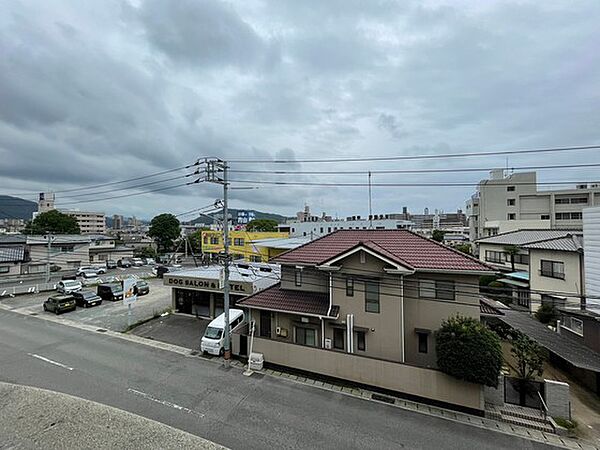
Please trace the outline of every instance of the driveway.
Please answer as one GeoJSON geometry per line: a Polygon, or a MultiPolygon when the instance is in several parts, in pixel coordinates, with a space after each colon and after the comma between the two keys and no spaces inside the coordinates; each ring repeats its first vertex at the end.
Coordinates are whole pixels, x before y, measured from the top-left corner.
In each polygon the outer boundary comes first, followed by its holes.
{"type": "Polygon", "coordinates": [[[203,335],[206,328],[211,320],[196,318],[195,316],[180,314],[171,314],[171,315],[160,317],[140,325],[131,330],[132,334],[154,340],[192,349],[199,350],[200,344],[200,340],[203,335]]]}

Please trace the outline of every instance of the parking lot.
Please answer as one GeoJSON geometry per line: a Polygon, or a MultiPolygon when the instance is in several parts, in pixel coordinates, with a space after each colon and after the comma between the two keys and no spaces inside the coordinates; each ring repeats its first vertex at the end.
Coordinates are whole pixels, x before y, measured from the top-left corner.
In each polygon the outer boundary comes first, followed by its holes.
{"type": "MultiPolygon", "coordinates": [[[[52,312],[43,312],[43,302],[54,292],[49,292],[20,295],[13,297],[0,297],[0,306],[22,314],[43,316],[45,315],[56,317],[60,320],[71,321],[119,332],[127,330],[128,326],[128,307],[121,301],[113,302],[104,300],[101,305],[89,308],[78,307],[75,311],[69,312],[56,316],[52,312]]],[[[133,316],[132,323],[147,320],[160,314],[171,308],[171,288],[163,285],[161,279],[151,278],[146,280],[150,286],[150,294],[138,297],[137,301],[132,307],[133,316]]],[[[85,289],[95,290],[95,286],[85,289]]],[[[116,274],[124,275],[122,270],[116,274]]]]}

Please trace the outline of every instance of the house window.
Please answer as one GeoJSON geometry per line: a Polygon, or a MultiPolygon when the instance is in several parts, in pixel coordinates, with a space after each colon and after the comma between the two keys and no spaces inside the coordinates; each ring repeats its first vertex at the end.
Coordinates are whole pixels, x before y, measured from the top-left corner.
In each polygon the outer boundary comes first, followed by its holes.
{"type": "Polygon", "coordinates": [[[334,328],[333,333],[333,346],[335,349],[344,350],[344,338],[345,330],[341,328],[334,328]]]}
{"type": "Polygon", "coordinates": [[[365,281],[365,312],[379,313],[380,311],[379,286],[378,282],[365,281]]]}
{"type": "Polygon", "coordinates": [[[455,300],[455,286],[454,281],[430,280],[419,280],[419,296],[423,298],[434,298],[444,300],[455,300]]]}
{"type": "Polygon", "coordinates": [[[583,336],[583,327],[584,325],[582,320],[578,318],[566,316],[563,316],[563,326],[576,333],[583,336]]]}
{"type": "Polygon", "coordinates": [[[298,268],[296,268],[295,271],[295,286],[301,286],[302,284],[302,270],[298,268]]]}
{"type": "Polygon", "coordinates": [[[244,239],[242,238],[234,238],[234,246],[244,246],[244,239]]]}
{"type": "Polygon", "coordinates": [[[514,213],[508,213],[507,216],[507,220],[516,220],[516,214],[514,213]]]}
{"type": "Polygon", "coordinates": [[[517,290],[517,301],[518,305],[524,307],[529,308],[530,306],[530,292],[527,290],[517,290]]]}
{"type": "Polygon", "coordinates": [[[417,332],[418,340],[418,352],[420,353],[424,353],[424,354],[428,353],[428,333],[426,332],[417,332]]]}
{"type": "Polygon", "coordinates": [[[515,254],[517,255],[513,255],[514,261],[517,264],[529,265],[529,255],[527,254],[515,254]]]}
{"type": "Polygon", "coordinates": [[[511,198],[507,199],[507,206],[515,206],[515,200],[514,198],[511,198]]]}
{"type": "Polygon", "coordinates": [[[316,346],[316,330],[311,328],[296,327],[296,339],[294,343],[309,346],[316,346]]]}
{"type": "Polygon", "coordinates": [[[507,186],[507,192],[514,192],[515,190],[515,186],[507,186]]]}
{"type": "Polygon", "coordinates": [[[219,237],[215,236],[213,237],[211,237],[210,240],[211,245],[218,245],[219,243],[219,237]]]}
{"type": "Polygon", "coordinates": [[[550,220],[550,215],[548,214],[542,214],[540,217],[541,220],[550,220]]]}
{"type": "Polygon", "coordinates": [[[495,251],[487,250],[485,252],[485,260],[488,262],[500,263],[504,262],[504,253],[499,251],[495,251]]]}
{"type": "Polygon", "coordinates": [[[366,333],[363,331],[357,331],[356,334],[357,350],[362,351],[366,351],[366,333]]]}
{"type": "Polygon", "coordinates": [[[346,277],[346,296],[351,297],[355,296],[354,295],[354,279],[351,277],[346,277]]]}
{"type": "Polygon", "coordinates": [[[541,264],[540,273],[541,276],[563,279],[565,278],[564,268],[564,264],[563,262],[547,260],[541,260],[541,264]]]}
{"type": "Polygon", "coordinates": [[[10,269],[10,267],[8,266],[0,266],[0,274],[5,273],[9,273],[10,269]]]}

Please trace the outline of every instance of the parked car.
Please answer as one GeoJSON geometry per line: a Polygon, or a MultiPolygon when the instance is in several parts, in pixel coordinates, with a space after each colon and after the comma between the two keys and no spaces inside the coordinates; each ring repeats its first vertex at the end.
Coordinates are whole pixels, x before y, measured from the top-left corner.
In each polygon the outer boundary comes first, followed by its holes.
{"type": "Polygon", "coordinates": [[[98,273],[94,270],[90,268],[90,269],[85,270],[81,271],[79,275],[86,279],[96,278],[98,277],[98,273]]]}
{"type": "Polygon", "coordinates": [[[57,283],[57,292],[64,294],[70,294],[78,291],[82,289],[82,283],[76,280],[62,280],[57,283]]]}
{"type": "Polygon", "coordinates": [[[135,293],[138,295],[144,295],[148,294],[150,290],[149,285],[146,281],[142,280],[138,280],[135,285],[135,293]]]}
{"type": "Polygon", "coordinates": [[[107,269],[105,265],[99,264],[95,264],[91,266],[91,269],[97,273],[98,274],[105,274],[107,269]]]}
{"type": "Polygon", "coordinates": [[[117,262],[113,260],[107,260],[106,263],[106,268],[109,269],[113,269],[117,268],[117,262]]]}
{"type": "Polygon", "coordinates": [[[74,298],[77,306],[80,306],[85,308],[102,304],[102,298],[97,295],[94,291],[90,290],[81,290],[72,294],[74,298]]]}
{"type": "Polygon", "coordinates": [[[143,259],[139,258],[133,258],[131,261],[132,265],[138,267],[144,266],[145,262],[143,259]]]}
{"type": "Polygon", "coordinates": [[[61,279],[64,280],[76,280],[77,278],[77,272],[74,270],[70,271],[68,271],[62,274],[61,279]]]}
{"type": "MultiPolygon", "coordinates": [[[[202,352],[214,355],[219,355],[223,353],[224,347],[224,340],[223,336],[225,323],[225,313],[223,313],[209,323],[202,338],[200,347],[202,352]]],[[[244,322],[244,312],[239,309],[230,309],[229,316],[230,329],[232,332],[244,322]]]]}
{"type": "Polygon", "coordinates": [[[157,266],[152,269],[152,273],[156,275],[159,278],[163,278],[164,274],[169,272],[169,268],[165,266],[159,265],[161,266],[157,266]]]}
{"type": "Polygon", "coordinates": [[[98,285],[97,290],[97,295],[101,297],[103,301],[104,300],[114,301],[123,300],[123,289],[121,283],[106,283],[98,285]]]}
{"type": "Polygon", "coordinates": [[[146,258],[144,259],[146,264],[149,265],[155,265],[156,263],[156,261],[152,258],[146,258]]]}
{"type": "Polygon", "coordinates": [[[64,312],[72,311],[76,309],[76,301],[72,295],[55,295],[50,297],[43,303],[43,307],[44,311],[54,312],[57,315],[64,312]]]}
{"type": "Polygon", "coordinates": [[[119,259],[117,262],[118,267],[129,268],[133,265],[132,264],[130,260],[123,258],[125,259],[119,259]]]}

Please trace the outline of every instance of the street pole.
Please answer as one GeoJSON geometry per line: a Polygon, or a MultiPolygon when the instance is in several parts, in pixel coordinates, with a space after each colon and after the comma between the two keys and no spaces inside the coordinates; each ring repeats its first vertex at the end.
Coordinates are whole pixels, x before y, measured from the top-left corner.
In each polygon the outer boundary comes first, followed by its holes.
{"type": "Polygon", "coordinates": [[[47,255],[46,276],[46,283],[50,283],[50,257],[51,249],[52,237],[50,232],[48,232],[47,235],[47,255]]]}
{"type": "Polygon", "coordinates": [[[128,328],[130,328],[132,324],[132,305],[130,304],[128,304],[128,328]]]}
{"type": "Polygon", "coordinates": [[[228,168],[226,160],[223,164],[223,217],[224,253],[224,284],[223,288],[224,300],[224,313],[225,317],[224,338],[224,363],[225,367],[229,367],[231,355],[230,340],[230,326],[229,315],[230,300],[229,271],[229,232],[228,209],[228,168]]]}

